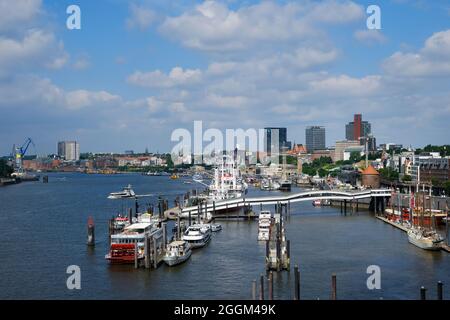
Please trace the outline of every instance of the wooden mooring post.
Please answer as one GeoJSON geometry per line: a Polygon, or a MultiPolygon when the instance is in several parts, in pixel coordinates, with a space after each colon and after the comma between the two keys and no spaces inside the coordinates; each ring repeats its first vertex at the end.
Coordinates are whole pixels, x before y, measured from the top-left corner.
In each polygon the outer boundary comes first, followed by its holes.
{"type": "Polygon", "coordinates": [[[437,286],[437,299],[439,300],[443,300],[443,283],[440,281],[438,281],[437,286]]]}
{"type": "Polygon", "coordinates": [[[148,269],[150,268],[150,243],[148,235],[145,236],[144,245],[144,260],[145,268],[148,269]]]}
{"type": "Polygon", "coordinates": [[[420,289],[420,300],[426,300],[426,290],[427,290],[423,285],[420,289]]]}
{"type": "Polygon", "coordinates": [[[294,300],[300,300],[300,274],[298,265],[295,265],[294,268],[294,300]]]}
{"type": "Polygon", "coordinates": [[[260,287],[259,296],[259,300],[264,300],[264,277],[261,273],[260,278],[260,287]]]}
{"type": "Polygon", "coordinates": [[[332,287],[331,300],[337,300],[337,289],[336,278],[336,274],[333,273],[332,276],[332,287]]]}
{"type": "Polygon", "coordinates": [[[273,273],[271,270],[268,277],[268,300],[273,300],[273,273]]]}
{"type": "Polygon", "coordinates": [[[138,267],[138,250],[137,243],[135,243],[134,246],[134,266],[136,270],[138,267]]]}
{"type": "Polygon", "coordinates": [[[253,280],[252,285],[252,300],[256,300],[257,283],[257,281],[255,280],[253,280]]]}

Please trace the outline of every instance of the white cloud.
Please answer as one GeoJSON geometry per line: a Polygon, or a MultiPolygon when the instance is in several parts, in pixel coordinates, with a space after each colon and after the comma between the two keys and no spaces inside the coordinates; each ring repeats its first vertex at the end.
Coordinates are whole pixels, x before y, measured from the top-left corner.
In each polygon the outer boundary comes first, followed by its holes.
{"type": "Polygon", "coordinates": [[[0,36],[0,70],[16,68],[19,66],[23,67],[36,66],[48,66],[54,68],[59,68],[64,65],[68,57],[62,44],[57,42],[53,33],[38,29],[32,29],[27,31],[23,38],[18,39],[3,37],[0,36]]]}
{"type": "Polygon", "coordinates": [[[374,29],[375,30],[362,29],[364,30],[359,30],[355,31],[354,36],[355,39],[363,43],[371,45],[372,44],[381,44],[386,42],[387,38],[383,35],[381,31],[374,29]]]}
{"type": "Polygon", "coordinates": [[[0,13],[1,17],[0,22],[0,31],[6,31],[13,30],[18,28],[20,29],[36,16],[38,15],[41,10],[41,0],[20,0],[16,1],[6,0],[0,0],[0,13]]]}
{"type": "Polygon", "coordinates": [[[234,11],[227,8],[225,4],[214,1],[206,1],[196,7],[192,10],[175,17],[167,17],[159,29],[162,33],[182,43],[184,46],[201,50],[217,52],[243,50],[256,45],[260,47],[269,43],[276,43],[290,41],[298,41],[308,39],[317,39],[320,34],[317,28],[317,24],[330,23],[344,23],[354,21],[364,17],[362,7],[348,1],[329,1],[319,2],[289,3],[280,5],[270,1],[265,1],[258,4],[240,8],[234,11]]]}
{"type": "Polygon", "coordinates": [[[169,74],[165,74],[165,73],[159,70],[149,72],[145,72],[137,71],[128,77],[127,81],[132,84],[139,86],[153,88],[168,88],[178,86],[191,85],[195,84],[199,82],[201,78],[201,71],[197,69],[188,69],[184,70],[180,67],[174,67],[169,74]]]}
{"type": "Polygon", "coordinates": [[[152,10],[143,6],[140,6],[134,3],[130,4],[130,17],[126,19],[126,24],[128,28],[138,28],[142,30],[148,29],[152,24],[156,21],[157,17],[156,13],[152,10]]]}
{"type": "Polygon", "coordinates": [[[74,91],[70,91],[65,94],[65,106],[69,109],[80,109],[88,107],[93,107],[93,108],[105,105],[110,105],[113,103],[120,104],[122,99],[118,96],[105,91],[99,91],[95,92],[86,90],[76,90],[74,91]]]}
{"type": "Polygon", "coordinates": [[[406,53],[402,52],[396,52],[383,62],[383,68],[386,73],[398,76],[411,77],[422,77],[445,76],[450,76],[450,30],[445,30],[434,34],[426,40],[424,46],[417,52],[406,53]]]}
{"type": "Polygon", "coordinates": [[[366,97],[376,93],[381,86],[381,76],[368,76],[361,78],[353,78],[346,75],[341,75],[336,77],[329,77],[325,79],[317,81],[314,81],[310,83],[312,89],[316,92],[320,92],[320,94],[330,94],[336,96],[345,96],[349,97],[354,96],[364,96],[366,97]]]}

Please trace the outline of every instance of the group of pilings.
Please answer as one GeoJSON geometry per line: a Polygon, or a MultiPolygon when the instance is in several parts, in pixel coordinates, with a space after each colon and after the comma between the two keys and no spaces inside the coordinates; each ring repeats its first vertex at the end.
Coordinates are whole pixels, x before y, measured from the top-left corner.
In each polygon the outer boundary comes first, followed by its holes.
{"type": "Polygon", "coordinates": [[[275,206],[275,216],[274,214],[275,221],[270,228],[270,239],[266,243],[266,270],[274,270],[278,271],[290,269],[290,240],[286,240],[286,232],[283,219],[283,210],[285,213],[286,218],[290,211],[289,204],[285,204],[277,203],[275,206]]]}
{"type": "MultiPolygon", "coordinates": [[[[273,286],[274,276],[273,271],[271,271],[266,274],[266,278],[262,273],[260,276],[258,282],[255,278],[252,283],[252,300],[274,300],[274,284],[273,286]],[[266,294],[265,286],[267,286],[267,292],[266,294]]],[[[293,300],[301,300],[300,289],[300,273],[298,265],[294,265],[294,285],[293,300]]],[[[331,276],[330,295],[330,300],[337,300],[337,276],[334,272],[331,276]]],[[[441,281],[437,281],[437,300],[443,300],[443,284],[441,281]]],[[[427,290],[423,285],[420,289],[420,300],[427,300],[427,290]]]]}
{"type": "Polygon", "coordinates": [[[369,211],[374,212],[377,214],[384,214],[386,206],[387,199],[384,197],[372,197],[370,203],[369,207],[369,211]]]}
{"type": "Polygon", "coordinates": [[[167,243],[167,223],[163,222],[161,227],[163,232],[162,239],[162,244],[159,239],[153,235],[150,236],[148,235],[145,236],[144,245],[144,253],[143,264],[141,259],[139,259],[138,245],[135,242],[134,255],[134,265],[135,269],[143,266],[146,269],[157,268],[162,261],[166,251],[167,243]]]}

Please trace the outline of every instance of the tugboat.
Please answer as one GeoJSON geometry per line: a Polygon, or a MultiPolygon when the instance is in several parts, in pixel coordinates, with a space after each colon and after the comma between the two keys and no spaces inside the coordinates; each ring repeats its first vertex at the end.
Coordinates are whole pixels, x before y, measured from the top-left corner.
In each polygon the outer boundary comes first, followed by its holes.
{"type": "Polygon", "coordinates": [[[188,242],[184,241],[176,240],[167,245],[167,248],[166,253],[163,259],[166,264],[170,266],[174,266],[182,263],[189,259],[192,253],[191,248],[188,242]]]}

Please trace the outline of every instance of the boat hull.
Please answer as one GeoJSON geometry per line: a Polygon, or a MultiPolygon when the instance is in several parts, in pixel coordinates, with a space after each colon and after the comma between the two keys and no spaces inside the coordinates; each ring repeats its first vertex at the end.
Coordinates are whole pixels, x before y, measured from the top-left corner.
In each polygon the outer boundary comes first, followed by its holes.
{"type": "Polygon", "coordinates": [[[163,259],[165,263],[169,266],[173,266],[178,265],[188,260],[190,257],[192,253],[192,252],[190,249],[185,255],[181,256],[165,256],[163,259]]]}
{"type": "Polygon", "coordinates": [[[209,232],[203,239],[199,240],[191,240],[183,238],[183,240],[189,243],[192,250],[193,249],[201,248],[207,245],[211,239],[211,235],[209,232]]]}
{"type": "Polygon", "coordinates": [[[442,249],[441,248],[441,242],[443,241],[434,241],[430,239],[418,239],[418,238],[414,236],[408,235],[408,241],[412,244],[420,248],[425,250],[429,250],[433,251],[442,249]]]}

